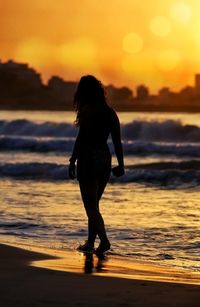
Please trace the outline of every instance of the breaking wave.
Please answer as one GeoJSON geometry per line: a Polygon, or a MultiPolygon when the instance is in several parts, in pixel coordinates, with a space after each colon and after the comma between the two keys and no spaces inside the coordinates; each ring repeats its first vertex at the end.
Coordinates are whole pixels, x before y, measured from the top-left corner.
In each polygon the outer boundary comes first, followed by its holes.
{"type": "MultiPolygon", "coordinates": [[[[154,184],[162,186],[167,186],[189,184],[200,185],[200,161],[194,161],[178,162],[164,162],[147,164],[135,165],[126,166],[126,171],[125,175],[119,178],[116,178],[111,175],[110,182],[112,183],[116,182],[127,183],[139,183],[154,184]]],[[[38,163],[12,163],[0,164],[0,177],[10,177],[16,179],[25,179],[54,181],[55,180],[69,180],[68,173],[68,166],[63,164],[49,163],[38,163]]]]}
{"type": "Polygon", "coordinates": [[[24,119],[18,119],[16,120],[9,121],[5,120],[0,120],[0,135],[24,136],[51,137],[67,137],[65,136],[75,137],[77,132],[75,127],[71,124],[67,123],[62,123],[48,122],[38,123],[34,122],[24,119]]]}
{"type": "MultiPolygon", "coordinates": [[[[17,136],[13,137],[9,136],[0,136],[0,151],[17,151],[15,150],[34,152],[70,152],[72,151],[75,139],[69,138],[48,138],[26,137],[21,137],[17,136]]],[[[134,141],[130,141],[124,140],[123,143],[124,155],[137,155],[141,156],[160,155],[172,155],[179,156],[200,157],[200,143],[195,143],[191,144],[185,143],[160,143],[156,142],[134,141]]],[[[113,153],[113,148],[111,142],[108,142],[110,147],[111,152],[113,153]]]]}
{"type": "MultiPolygon", "coordinates": [[[[165,142],[200,142],[200,127],[193,125],[184,125],[179,121],[167,120],[162,122],[158,121],[149,121],[137,120],[127,124],[122,125],[122,135],[123,139],[128,140],[154,141],[165,142]]],[[[77,133],[77,130],[74,125],[67,123],[60,123],[48,122],[38,123],[30,121],[23,119],[10,121],[4,120],[0,120],[0,135],[19,136],[49,137],[75,137],[77,133]]]]}

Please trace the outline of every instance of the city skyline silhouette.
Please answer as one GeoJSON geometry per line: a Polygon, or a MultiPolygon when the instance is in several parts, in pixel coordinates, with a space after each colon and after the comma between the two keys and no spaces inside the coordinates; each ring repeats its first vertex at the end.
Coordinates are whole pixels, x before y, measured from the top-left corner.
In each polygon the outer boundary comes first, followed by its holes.
{"type": "MultiPolygon", "coordinates": [[[[5,62],[0,61],[0,87],[1,91],[0,95],[1,109],[29,109],[62,110],[73,110],[73,98],[77,85],[76,81],[65,80],[59,76],[54,75],[50,77],[46,84],[42,80],[40,72],[31,67],[28,63],[18,63],[12,60],[5,62]]],[[[145,84],[135,84],[135,89],[134,91],[127,86],[117,87],[113,84],[104,85],[106,90],[107,96],[110,104],[118,110],[123,111],[180,111],[195,112],[200,110],[200,74],[194,74],[194,86],[185,85],[180,91],[172,91],[169,87],[165,86],[159,89],[157,94],[152,94],[150,88],[145,84]]]]}

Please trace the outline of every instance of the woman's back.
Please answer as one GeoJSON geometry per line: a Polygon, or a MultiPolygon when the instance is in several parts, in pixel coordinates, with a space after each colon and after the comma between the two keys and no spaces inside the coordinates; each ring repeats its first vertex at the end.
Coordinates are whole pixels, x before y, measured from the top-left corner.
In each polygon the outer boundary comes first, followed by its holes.
{"type": "MultiPolygon", "coordinates": [[[[108,106],[104,89],[102,83],[93,76],[88,75],[82,77],[78,85],[74,98],[74,103],[77,114],[75,123],[79,126],[79,132],[77,137],[75,143],[72,155],[70,159],[71,164],[77,160],[79,167],[85,169],[84,175],[88,176],[87,168],[95,165],[104,165],[109,171],[111,167],[110,164],[111,156],[107,142],[109,134],[111,133],[114,148],[119,166],[119,173],[124,173],[123,153],[121,141],[119,120],[114,110],[108,106]]],[[[96,166],[93,168],[96,169],[96,166]]]]}
{"type": "Polygon", "coordinates": [[[82,118],[80,122],[80,142],[81,142],[80,146],[85,148],[89,146],[89,147],[96,148],[105,148],[106,145],[107,147],[107,140],[112,128],[112,115],[114,111],[108,106],[106,105],[102,107],[92,106],[86,105],[83,110],[82,113],[82,118]]]}

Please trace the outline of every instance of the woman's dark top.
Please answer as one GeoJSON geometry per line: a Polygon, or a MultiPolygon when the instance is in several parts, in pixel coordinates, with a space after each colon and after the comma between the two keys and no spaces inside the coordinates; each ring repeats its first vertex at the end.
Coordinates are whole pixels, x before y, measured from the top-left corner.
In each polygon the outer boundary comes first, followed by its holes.
{"type": "Polygon", "coordinates": [[[107,105],[103,106],[92,106],[86,105],[82,111],[81,116],[80,125],[78,134],[70,161],[75,162],[77,159],[77,179],[79,180],[89,178],[95,178],[100,176],[109,175],[111,170],[111,156],[107,142],[109,134],[111,133],[112,138],[117,158],[119,163],[123,164],[123,155],[121,141],[119,120],[114,110],[107,105]]]}

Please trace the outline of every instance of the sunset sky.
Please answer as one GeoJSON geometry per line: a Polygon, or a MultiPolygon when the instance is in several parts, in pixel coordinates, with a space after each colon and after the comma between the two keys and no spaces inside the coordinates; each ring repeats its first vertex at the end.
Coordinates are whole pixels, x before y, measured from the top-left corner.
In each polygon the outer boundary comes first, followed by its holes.
{"type": "Polygon", "coordinates": [[[173,90],[178,90],[188,84],[193,84],[194,74],[200,72],[200,0],[181,1],[171,0],[72,0],[0,0],[0,35],[1,39],[0,52],[0,59],[4,61],[10,59],[22,62],[27,62],[41,73],[45,83],[51,75],[59,75],[68,80],[78,80],[82,74],[93,74],[102,80],[104,84],[114,84],[118,86],[127,85],[133,89],[137,85],[143,83],[149,86],[152,92],[156,92],[161,86],[169,86],[173,90]]]}

